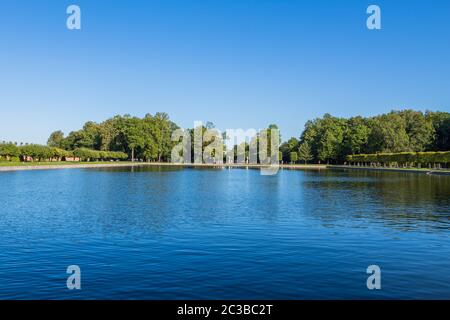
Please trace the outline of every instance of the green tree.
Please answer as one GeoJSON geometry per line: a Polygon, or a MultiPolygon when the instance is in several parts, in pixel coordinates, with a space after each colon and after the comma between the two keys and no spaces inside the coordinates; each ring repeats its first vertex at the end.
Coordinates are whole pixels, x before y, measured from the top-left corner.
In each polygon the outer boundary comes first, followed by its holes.
{"type": "Polygon", "coordinates": [[[367,125],[367,120],[361,117],[353,117],[348,120],[345,132],[344,131],[343,145],[341,158],[345,158],[346,155],[353,154],[357,154],[366,152],[368,145],[371,128],[367,125]]]}
{"type": "Polygon", "coordinates": [[[394,112],[379,116],[371,119],[371,133],[369,137],[369,152],[373,153],[378,152],[396,152],[409,151],[409,139],[404,122],[401,116],[394,112]]]}
{"type": "Polygon", "coordinates": [[[435,131],[431,120],[426,118],[424,114],[421,112],[410,110],[405,110],[398,113],[403,119],[405,123],[405,130],[408,136],[409,140],[409,151],[414,151],[416,152],[423,151],[432,146],[434,141],[435,131]]]}
{"type": "Polygon", "coordinates": [[[319,132],[319,128],[321,120],[317,118],[313,120],[309,120],[305,123],[305,127],[300,137],[300,143],[308,143],[309,146],[311,150],[311,154],[314,160],[318,160],[317,150],[318,148],[319,132]]]}
{"type": "Polygon", "coordinates": [[[291,152],[294,152],[298,150],[299,142],[299,140],[293,137],[288,140],[288,141],[281,144],[280,149],[282,156],[281,160],[288,162],[289,160],[289,156],[291,152]]]}
{"type": "Polygon", "coordinates": [[[290,162],[295,164],[298,160],[298,156],[297,152],[290,152],[290,162]]]}
{"type": "Polygon", "coordinates": [[[15,144],[11,143],[5,143],[5,142],[0,144],[0,159],[4,158],[7,160],[9,160],[14,157],[18,157],[19,155],[19,149],[15,144]]]}
{"type": "Polygon", "coordinates": [[[328,162],[341,160],[339,158],[342,154],[341,150],[343,145],[343,141],[344,133],[346,129],[346,121],[343,119],[335,118],[328,114],[326,114],[320,123],[319,130],[317,145],[317,155],[319,160],[328,162]]]}
{"type": "Polygon", "coordinates": [[[153,132],[153,137],[156,144],[157,152],[157,156],[158,162],[162,161],[163,157],[168,158],[170,153],[171,147],[173,144],[171,141],[171,134],[174,128],[169,120],[169,116],[165,113],[157,112],[154,117],[153,132]]]}
{"type": "Polygon", "coordinates": [[[145,134],[143,123],[139,118],[126,118],[125,125],[122,132],[124,136],[127,147],[131,152],[131,160],[134,161],[135,159],[135,150],[138,148],[143,148],[145,144],[145,138],[144,134],[145,134]]]}
{"type": "Polygon", "coordinates": [[[298,153],[299,159],[305,162],[306,165],[308,163],[306,162],[313,160],[313,155],[311,149],[311,148],[308,142],[305,142],[300,145],[298,153]]]}
{"type": "Polygon", "coordinates": [[[444,112],[434,112],[428,111],[426,114],[426,118],[430,120],[432,124],[435,131],[435,136],[432,144],[430,147],[431,150],[450,150],[450,113],[444,112]]]}
{"type": "Polygon", "coordinates": [[[47,145],[50,147],[62,148],[64,139],[64,133],[60,130],[59,130],[52,133],[51,134],[47,142],[47,145]]]}

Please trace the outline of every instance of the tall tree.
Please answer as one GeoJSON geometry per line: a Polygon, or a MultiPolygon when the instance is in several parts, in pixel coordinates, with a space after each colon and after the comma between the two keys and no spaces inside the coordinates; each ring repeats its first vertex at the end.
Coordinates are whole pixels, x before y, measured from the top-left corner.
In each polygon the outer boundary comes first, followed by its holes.
{"type": "Polygon", "coordinates": [[[307,164],[307,162],[313,160],[313,156],[311,148],[308,142],[304,142],[300,145],[298,153],[298,158],[303,161],[307,164]]]}
{"type": "Polygon", "coordinates": [[[298,149],[299,144],[299,140],[293,137],[292,137],[287,141],[282,144],[281,143],[280,150],[282,154],[282,160],[287,162],[288,160],[289,162],[289,157],[291,152],[296,152],[298,149]]]}
{"type": "Polygon", "coordinates": [[[325,114],[320,124],[319,129],[319,139],[317,143],[317,155],[320,160],[328,163],[331,161],[341,160],[339,158],[342,154],[341,150],[346,123],[344,119],[335,118],[328,114],[325,114]]]}
{"type": "Polygon", "coordinates": [[[122,129],[122,133],[124,137],[127,148],[131,153],[131,160],[134,161],[135,159],[135,152],[137,148],[143,148],[145,143],[145,135],[144,137],[145,132],[143,127],[143,123],[141,119],[135,117],[131,118],[132,117],[127,117],[123,123],[124,125],[122,129]]]}
{"type": "Polygon", "coordinates": [[[367,120],[361,117],[355,117],[349,119],[347,123],[346,129],[344,133],[342,153],[343,151],[342,158],[350,154],[358,154],[366,152],[368,147],[369,137],[371,130],[367,123],[367,120]]]}
{"type": "Polygon", "coordinates": [[[62,148],[63,144],[64,137],[64,133],[60,130],[53,132],[48,139],[47,144],[49,147],[53,147],[62,148]]]}
{"type": "Polygon", "coordinates": [[[422,112],[415,111],[411,110],[406,110],[399,112],[399,114],[405,122],[405,130],[408,136],[409,140],[409,151],[419,152],[423,151],[432,146],[435,134],[435,130],[431,121],[431,120],[426,118],[422,112]]]}
{"type": "Polygon", "coordinates": [[[450,113],[444,112],[434,112],[428,111],[426,114],[426,118],[430,120],[432,124],[435,131],[435,136],[432,145],[430,149],[435,151],[439,150],[444,151],[450,150],[450,113]]]}
{"type": "Polygon", "coordinates": [[[382,115],[371,119],[371,133],[369,137],[369,153],[384,152],[395,152],[410,151],[409,144],[409,139],[404,122],[400,115],[392,111],[391,113],[382,115]]]}
{"type": "Polygon", "coordinates": [[[289,155],[290,161],[291,163],[295,164],[298,160],[298,153],[294,151],[290,152],[290,157],[289,155]]]}
{"type": "Polygon", "coordinates": [[[172,124],[169,120],[169,116],[165,113],[157,112],[154,117],[153,135],[157,148],[158,163],[162,160],[163,157],[167,157],[168,159],[172,144],[171,139],[171,135],[173,128],[172,124]]]}

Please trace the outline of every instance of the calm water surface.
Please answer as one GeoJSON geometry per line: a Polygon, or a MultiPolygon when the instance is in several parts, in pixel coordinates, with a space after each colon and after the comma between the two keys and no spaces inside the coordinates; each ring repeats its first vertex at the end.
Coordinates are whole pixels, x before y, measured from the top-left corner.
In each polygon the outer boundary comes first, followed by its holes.
{"type": "Polygon", "coordinates": [[[228,169],[120,168],[116,169],[74,169],[0,173],[0,299],[228,299],[260,299],[397,298],[450,299],[450,177],[392,173],[329,171],[281,171],[277,176],[261,176],[258,170],[228,169]],[[382,272],[382,290],[369,291],[366,286],[366,268],[373,264],[380,265],[382,272]],[[68,290],[66,286],[66,267],[74,264],[80,266],[82,274],[82,291],[68,290]]]}

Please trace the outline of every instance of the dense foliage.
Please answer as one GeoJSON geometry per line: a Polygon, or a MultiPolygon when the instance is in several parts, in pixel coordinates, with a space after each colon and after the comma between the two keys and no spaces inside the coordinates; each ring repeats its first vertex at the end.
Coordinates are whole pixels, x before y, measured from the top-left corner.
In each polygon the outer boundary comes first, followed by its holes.
{"type": "Polygon", "coordinates": [[[33,144],[18,146],[12,143],[0,143],[0,160],[15,161],[63,161],[71,159],[76,160],[90,161],[97,160],[124,160],[128,158],[128,154],[121,152],[114,152],[90,150],[85,148],[82,148],[70,151],[55,147],[45,146],[33,144]]]}
{"type": "Polygon", "coordinates": [[[61,148],[67,150],[74,150],[82,148],[101,151],[123,152],[129,155],[130,159],[138,158],[147,161],[168,161],[173,144],[171,140],[171,133],[178,127],[174,123],[170,121],[168,115],[164,113],[157,113],[153,116],[148,113],[144,118],[132,117],[128,115],[122,116],[116,116],[99,124],[94,122],[87,122],[81,130],[70,132],[66,138],[61,131],[57,131],[51,134],[48,140],[48,145],[61,148]]]}
{"type": "Polygon", "coordinates": [[[283,144],[280,149],[283,153],[283,160],[289,162],[291,152],[298,152],[300,160],[327,163],[343,163],[348,155],[359,154],[393,153],[406,152],[443,151],[450,150],[450,113],[442,112],[422,112],[410,110],[394,111],[390,113],[368,118],[356,117],[346,119],[334,117],[328,114],[321,118],[315,119],[307,122],[299,140],[292,138],[283,144]]]}
{"type": "MultiPolygon", "coordinates": [[[[407,152],[415,154],[428,151],[450,151],[450,113],[442,112],[426,112],[403,110],[368,118],[358,116],[347,119],[334,117],[328,114],[316,119],[308,121],[299,139],[291,138],[280,146],[280,159],[285,163],[309,162],[318,163],[344,163],[349,155],[397,154],[407,152]]],[[[0,143],[0,158],[26,160],[30,157],[34,159],[63,159],[69,157],[75,157],[85,160],[110,160],[139,159],[145,161],[170,161],[171,150],[177,142],[171,141],[172,132],[179,127],[164,113],[157,113],[153,116],[148,113],[144,118],[132,117],[130,115],[116,116],[101,123],[87,122],[81,130],[70,132],[66,137],[62,131],[53,131],[48,140],[48,146],[31,145],[17,146],[11,143],[0,143]]],[[[200,128],[203,133],[208,129],[214,128],[213,123],[209,122],[200,128]]],[[[249,154],[249,144],[244,142],[245,157],[254,156],[249,154]]],[[[204,141],[202,146],[203,150],[211,141],[204,141]]],[[[267,129],[277,129],[277,125],[271,124],[267,129]]],[[[194,129],[190,129],[191,138],[193,142],[194,129]]],[[[259,138],[255,137],[250,143],[257,143],[259,138]]],[[[192,145],[192,158],[194,154],[192,145]]]]}

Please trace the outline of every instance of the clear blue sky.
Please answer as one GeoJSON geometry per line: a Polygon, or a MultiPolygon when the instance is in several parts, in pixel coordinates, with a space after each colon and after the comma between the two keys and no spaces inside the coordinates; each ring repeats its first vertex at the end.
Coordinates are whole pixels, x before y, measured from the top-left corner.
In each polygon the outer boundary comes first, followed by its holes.
{"type": "Polygon", "coordinates": [[[45,143],[49,134],[60,128],[66,133],[78,129],[88,120],[101,121],[116,114],[129,114],[139,116],[160,111],[166,111],[174,121],[184,127],[192,127],[195,120],[213,121],[219,129],[234,128],[261,128],[271,123],[279,124],[283,138],[299,136],[306,120],[328,113],[338,116],[374,115],[394,109],[408,108],[450,111],[450,1],[379,1],[221,0],[163,0],[159,1],[51,0],[5,0],[0,3],[0,140],[45,143]],[[378,4],[382,10],[382,31],[369,31],[366,27],[366,9],[369,4],[378,4]],[[82,9],[82,31],[66,30],[66,7],[77,3],[82,9]]]}

